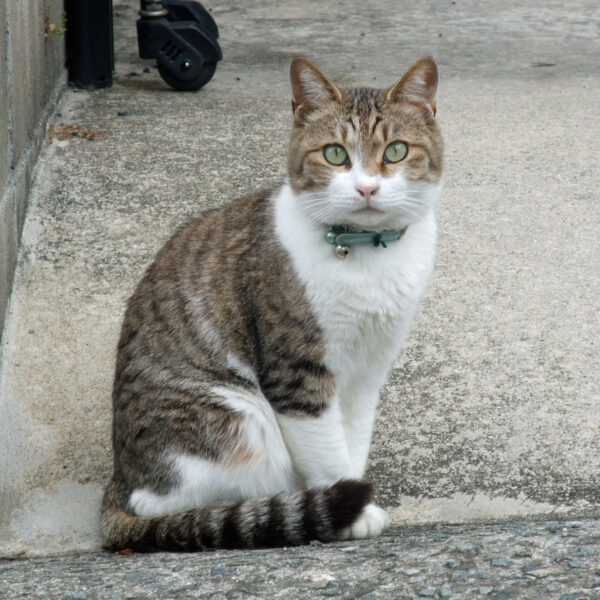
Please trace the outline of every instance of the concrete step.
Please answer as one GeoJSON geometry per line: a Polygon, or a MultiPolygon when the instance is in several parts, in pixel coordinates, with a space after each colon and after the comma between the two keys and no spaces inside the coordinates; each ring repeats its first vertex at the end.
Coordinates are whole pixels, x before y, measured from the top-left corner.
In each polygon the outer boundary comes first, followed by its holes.
{"type": "Polygon", "coordinates": [[[600,523],[593,519],[543,522],[526,520],[512,523],[396,528],[375,540],[350,541],[333,544],[249,551],[223,551],[185,554],[167,553],[122,555],[103,552],[23,560],[0,561],[0,575],[6,597],[12,600],[29,600],[36,597],[111,600],[115,598],[171,598],[177,600],[196,598],[247,598],[253,600],[268,598],[303,600],[332,597],[347,600],[366,598],[370,600],[467,598],[522,599],[553,598],[567,600],[597,600],[600,582],[596,558],[600,552],[600,523]]]}
{"type": "Polygon", "coordinates": [[[410,341],[383,394],[369,468],[380,503],[389,507],[395,523],[459,522],[545,514],[590,514],[598,511],[600,377],[598,370],[600,252],[598,203],[600,124],[593,110],[600,92],[596,59],[600,44],[588,21],[598,10],[592,1],[578,1],[565,8],[557,4],[505,2],[486,8],[474,2],[446,3],[429,14],[419,2],[404,3],[401,12],[382,0],[334,4],[311,0],[295,5],[273,0],[214,6],[225,57],[212,81],[197,94],[171,92],[148,62],[136,58],[135,24],[137,3],[115,1],[116,82],[112,88],[91,93],[68,90],[54,122],[73,123],[105,135],[54,141],[44,150],[26,223],[2,347],[0,398],[0,553],[7,555],[98,549],[97,514],[102,488],[110,472],[110,395],[115,346],[125,301],[153,255],[178,224],[202,210],[283,178],[291,111],[287,69],[292,55],[307,55],[336,81],[384,86],[396,80],[414,59],[430,53],[438,58],[442,78],[438,108],[446,143],[446,187],[438,212],[440,239],[436,271],[410,341]]]}

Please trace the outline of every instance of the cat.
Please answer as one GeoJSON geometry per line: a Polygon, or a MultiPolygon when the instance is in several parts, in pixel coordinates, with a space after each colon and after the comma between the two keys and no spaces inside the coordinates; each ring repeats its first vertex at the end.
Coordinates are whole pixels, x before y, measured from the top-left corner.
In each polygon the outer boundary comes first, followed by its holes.
{"type": "Polygon", "coordinates": [[[404,342],[433,265],[436,239],[434,208],[442,187],[442,139],[435,115],[438,71],[433,58],[419,59],[390,89],[339,88],[306,58],[294,58],[290,66],[293,118],[286,181],[275,191],[251,194],[221,208],[208,210],[178,230],[159,252],[128,303],[118,346],[113,396],[114,473],[102,499],[101,526],[107,549],[190,550],[279,546],[377,536],[390,524],[387,513],[371,501],[371,484],[361,480],[367,461],[379,391],[404,342]]]}

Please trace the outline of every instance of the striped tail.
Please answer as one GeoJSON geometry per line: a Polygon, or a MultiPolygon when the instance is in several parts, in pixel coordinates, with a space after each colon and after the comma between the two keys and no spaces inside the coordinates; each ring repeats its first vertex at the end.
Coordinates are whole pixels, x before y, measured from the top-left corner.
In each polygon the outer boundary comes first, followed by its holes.
{"type": "Polygon", "coordinates": [[[351,480],[343,480],[329,487],[301,491],[291,494],[282,494],[269,498],[250,499],[240,502],[223,501],[214,505],[159,517],[148,518],[134,516],[115,506],[114,500],[117,493],[111,489],[111,483],[103,501],[101,525],[106,547],[111,550],[129,548],[139,551],[165,550],[178,551],[190,551],[194,550],[273,547],[301,545],[317,539],[324,542],[336,540],[338,531],[349,526],[356,520],[370,500],[372,489],[371,483],[351,480]]]}

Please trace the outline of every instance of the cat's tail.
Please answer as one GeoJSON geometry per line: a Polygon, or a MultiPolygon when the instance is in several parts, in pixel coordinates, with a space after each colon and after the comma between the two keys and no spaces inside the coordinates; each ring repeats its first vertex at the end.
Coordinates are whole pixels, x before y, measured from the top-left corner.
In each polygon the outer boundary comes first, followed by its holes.
{"type": "Polygon", "coordinates": [[[113,550],[120,550],[128,548],[139,551],[165,550],[186,551],[220,548],[250,548],[300,545],[315,540],[327,542],[337,539],[340,531],[354,523],[370,500],[372,489],[371,483],[351,480],[343,480],[329,487],[306,490],[272,497],[251,499],[240,502],[223,501],[214,505],[158,517],[138,517],[118,508],[120,495],[112,481],[104,497],[101,518],[101,526],[106,548],[113,550]]]}

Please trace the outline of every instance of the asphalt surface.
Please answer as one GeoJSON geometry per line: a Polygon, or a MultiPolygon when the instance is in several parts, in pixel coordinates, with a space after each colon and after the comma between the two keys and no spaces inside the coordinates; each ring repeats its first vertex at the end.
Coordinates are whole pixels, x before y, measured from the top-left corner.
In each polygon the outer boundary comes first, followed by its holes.
{"type": "Polygon", "coordinates": [[[526,521],[489,525],[396,529],[375,540],[279,549],[183,554],[166,553],[125,555],[100,553],[26,560],[0,560],[0,597],[12,600],[59,598],[74,600],[141,600],[149,598],[180,599],[310,599],[331,598],[373,600],[377,599],[470,598],[545,600],[579,600],[600,598],[600,522],[596,520],[526,521]]]}

